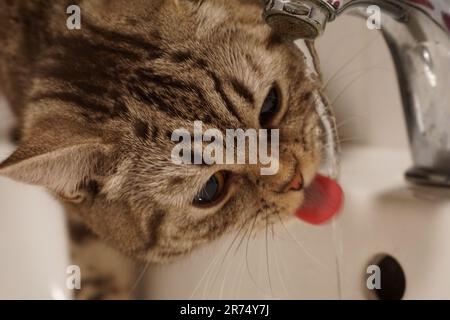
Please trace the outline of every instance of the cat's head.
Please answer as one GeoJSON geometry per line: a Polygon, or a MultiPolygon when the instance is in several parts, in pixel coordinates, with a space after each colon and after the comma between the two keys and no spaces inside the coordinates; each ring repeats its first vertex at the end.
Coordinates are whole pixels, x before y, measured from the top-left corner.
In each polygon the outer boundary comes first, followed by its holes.
{"type": "Polygon", "coordinates": [[[254,1],[204,1],[200,3],[181,1],[166,1],[156,13],[142,11],[134,16],[109,5],[110,17],[84,19],[81,31],[65,31],[55,35],[53,46],[41,55],[25,116],[22,141],[14,154],[0,166],[0,174],[28,183],[42,185],[60,197],[68,211],[79,216],[98,235],[120,250],[134,256],[153,261],[161,261],[184,254],[201,244],[209,242],[230,231],[264,226],[292,216],[305,197],[302,187],[310,184],[316,173],[325,145],[323,129],[315,107],[323,102],[320,80],[308,71],[305,55],[294,44],[274,35],[261,19],[261,7],[254,1]],[[214,128],[225,134],[226,129],[279,128],[279,171],[274,175],[261,175],[260,166],[252,164],[232,165],[177,165],[170,159],[175,143],[170,140],[174,130],[184,128],[192,131],[194,121],[202,121],[204,130],[214,128]],[[124,15],[117,18],[118,10],[124,15]]]}

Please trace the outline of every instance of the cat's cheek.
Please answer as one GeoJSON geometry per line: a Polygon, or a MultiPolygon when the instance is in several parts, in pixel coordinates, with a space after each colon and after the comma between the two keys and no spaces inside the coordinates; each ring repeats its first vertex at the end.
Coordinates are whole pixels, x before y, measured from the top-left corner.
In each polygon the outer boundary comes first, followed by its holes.
{"type": "Polygon", "coordinates": [[[55,196],[58,200],[74,204],[78,204],[82,203],[85,199],[85,195],[80,193],[74,194],[70,194],[59,193],[55,194],[55,196]]]}
{"type": "Polygon", "coordinates": [[[286,199],[283,201],[282,206],[283,210],[280,213],[283,217],[287,219],[295,217],[296,209],[297,211],[298,207],[302,205],[304,201],[304,193],[302,192],[297,192],[293,191],[286,195],[286,199]]]}
{"type": "Polygon", "coordinates": [[[176,214],[181,218],[188,216],[191,220],[198,220],[206,218],[215,214],[218,210],[219,209],[215,207],[207,208],[201,208],[190,205],[189,207],[184,210],[182,210],[176,214]]]}
{"type": "Polygon", "coordinates": [[[184,209],[177,212],[176,215],[181,219],[183,219],[187,217],[191,220],[193,221],[200,220],[210,217],[216,214],[223,208],[223,204],[222,203],[209,207],[199,207],[192,205],[190,205],[184,209]]]}

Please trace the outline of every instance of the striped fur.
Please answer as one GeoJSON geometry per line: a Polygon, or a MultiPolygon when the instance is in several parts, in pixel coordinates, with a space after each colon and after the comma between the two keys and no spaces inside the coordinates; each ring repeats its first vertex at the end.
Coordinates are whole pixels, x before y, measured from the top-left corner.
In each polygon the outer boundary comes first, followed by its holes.
{"type": "MultiPolygon", "coordinates": [[[[12,157],[0,166],[0,173],[16,180],[45,186],[61,200],[70,215],[91,232],[81,232],[79,227],[72,228],[76,250],[94,241],[91,233],[126,255],[147,261],[162,262],[188,253],[197,246],[212,241],[227,232],[252,224],[256,226],[289,217],[302,200],[303,193],[277,193],[299,166],[307,184],[312,180],[321,157],[324,143],[319,118],[314,111],[321,85],[318,78],[308,76],[304,55],[296,46],[273,34],[261,19],[261,3],[256,0],[215,0],[193,1],[183,0],[125,1],[77,0],[82,10],[82,30],[68,30],[65,26],[65,9],[70,1],[16,0],[0,0],[0,88],[7,97],[17,117],[19,145],[12,157]],[[260,177],[258,168],[247,166],[175,166],[170,160],[172,130],[192,127],[193,121],[202,120],[205,128],[217,128],[224,133],[227,128],[259,128],[258,118],[261,106],[269,90],[275,84],[280,88],[282,115],[277,124],[281,134],[280,171],[276,176],[260,177]],[[222,201],[212,208],[200,209],[192,206],[192,199],[212,174],[219,170],[231,170],[230,187],[222,201]]],[[[94,293],[97,298],[106,296],[94,293]]]]}

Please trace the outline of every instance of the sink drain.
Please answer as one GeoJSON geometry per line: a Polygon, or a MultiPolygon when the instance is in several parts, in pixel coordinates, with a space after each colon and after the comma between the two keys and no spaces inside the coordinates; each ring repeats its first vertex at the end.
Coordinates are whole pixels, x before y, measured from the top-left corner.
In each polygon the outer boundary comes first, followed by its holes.
{"type": "Polygon", "coordinates": [[[402,267],[398,261],[393,256],[385,254],[381,254],[376,256],[372,263],[367,267],[368,274],[367,283],[367,287],[370,293],[370,298],[381,300],[401,300],[404,295],[406,287],[406,278],[402,267]]]}

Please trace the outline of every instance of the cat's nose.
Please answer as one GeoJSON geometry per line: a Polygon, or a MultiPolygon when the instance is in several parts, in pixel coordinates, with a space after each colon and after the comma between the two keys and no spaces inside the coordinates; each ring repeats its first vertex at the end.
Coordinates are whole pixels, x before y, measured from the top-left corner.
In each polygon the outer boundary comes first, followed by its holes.
{"type": "Polygon", "coordinates": [[[261,175],[259,167],[254,167],[253,175],[257,184],[266,189],[276,193],[284,193],[292,191],[301,191],[304,187],[304,180],[300,163],[293,153],[284,152],[280,154],[278,159],[277,172],[272,175],[261,175]]]}
{"type": "Polygon", "coordinates": [[[273,191],[277,193],[285,193],[291,191],[301,191],[304,187],[304,181],[303,176],[300,169],[298,165],[293,165],[295,166],[289,168],[285,168],[284,169],[282,165],[280,172],[276,175],[266,177],[269,188],[273,191]]]}
{"type": "Polygon", "coordinates": [[[289,182],[288,190],[298,191],[303,189],[304,185],[304,180],[300,170],[296,170],[295,174],[294,174],[290,183],[289,182]]]}
{"type": "Polygon", "coordinates": [[[292,175],[287,183],[281,188],[280,192],[297,191],[299,191],[303,189],[304,185],[304,180],[300,170],[296,168],[293,175],[292,175]]]}

